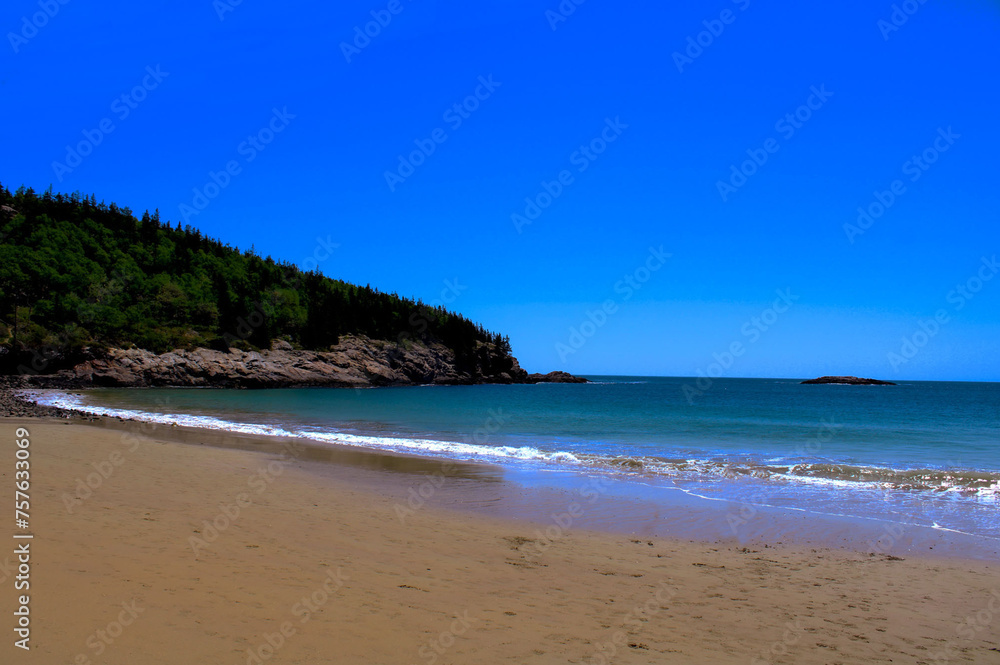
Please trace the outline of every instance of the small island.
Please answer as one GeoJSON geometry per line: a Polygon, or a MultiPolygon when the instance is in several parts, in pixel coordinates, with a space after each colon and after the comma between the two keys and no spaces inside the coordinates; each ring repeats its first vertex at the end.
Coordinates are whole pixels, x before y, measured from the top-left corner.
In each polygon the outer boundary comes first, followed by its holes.
{"type": "Polygon", "coordinates": [[[528,374],[526,382],[531,384],[538,383],[589,383],[588,379],[575,376],[563,371],[553,371],[546,374],[536,373],[528,374]]]}
{"type": "Polygon", "coordinates": [[[898,385],[891,382],[867,378],[861,378],[853,376],[824,376],[819,378],[802,381],[801,384],[829,384],[852,385],[898,385]]]}

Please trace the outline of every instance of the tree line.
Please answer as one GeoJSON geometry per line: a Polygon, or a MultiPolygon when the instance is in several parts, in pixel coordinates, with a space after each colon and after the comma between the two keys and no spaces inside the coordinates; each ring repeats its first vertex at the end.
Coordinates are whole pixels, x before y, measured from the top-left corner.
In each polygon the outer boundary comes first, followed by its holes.
{"type": "Polygon", "coordinates": [[[492,345],[502,358],[510,355],[509,339],[440,306],[433,307],[422,302],[324,276],[316,267],[306,272],[289,262],[259,256],[254,250],[241,250],[204,235],[197,229],[161,221],[158,211],[135,217],[129,208],[96,201],[94,195],[37,192],[23,186],[12,193],[0,184],[0,343],[17,352],[42,348],[58,349],[64,354],[135,346],[159,353],[176,348],[267,349],[275,339],[284,339],[299,349],[324,350],[337,344],[342,335],[352,334],[404,344],[438,341],[455,351],[458,368],[472,369],[478,346],[492,345]]]}

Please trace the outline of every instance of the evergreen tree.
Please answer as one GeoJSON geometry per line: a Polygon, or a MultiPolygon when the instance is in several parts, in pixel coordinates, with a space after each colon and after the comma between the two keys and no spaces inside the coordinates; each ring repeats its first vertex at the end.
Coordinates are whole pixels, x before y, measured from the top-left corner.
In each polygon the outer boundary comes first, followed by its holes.
{"type": "Polygon", "coordinates": [[[305,273],[291,263],[258,256],[254,247],[244,252],[202,235],[198,229],[160,221],[159,210],[136,219],[128,208],[102,203],[77,191],[67,196],[46,191],[40,198],[29,188],[19,187],[14,194],[0,184],[0,344],[13,344],[14,330],[8,323],[17,319],[17,350],[53,348],[72,353],[86,346],[99,348],[136,346],[158,352],[176,348],[268,347],[275,338],[282,337],[306,349],[324,349],[337,343],[342,335],[356,334],[378,339],[443,343],[454,351],[460,368],[475,368],[480,345],[489,344],[509,355],[509,340],[439,306],[433,308],[417,301],[323,276],[317,269],[305,273]]]}

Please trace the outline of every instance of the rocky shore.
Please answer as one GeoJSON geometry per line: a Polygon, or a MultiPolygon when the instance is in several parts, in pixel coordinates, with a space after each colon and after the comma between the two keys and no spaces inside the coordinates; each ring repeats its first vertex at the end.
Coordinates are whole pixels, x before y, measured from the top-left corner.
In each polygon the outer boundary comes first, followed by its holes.
{"type": "Polygon", "coordinates": [[[66,418],[81,417],[80,413],[54,407],[43,406],[24,400],[17,396],[11,382],[5,379],[0,381],[0,417],[57,418],[66,418]]]}
{"type": "Polygon", "coordinates": [[[586,383],[585,379],[562,372],[529,375],[512,357],[500,354],[492,345],[480,344],[471,363],[459,367],[453,350],[439,343],[416,343],[404,344],[345,335],[337,346],[325,351],[298,350],[279,340],[269,350],[253,351],[206,349],[176,350],[161,354],[141,349],[115,349],[71,363],[58,371],[22,374],[17,384],[26,387],[62,388],[167,386],[237,388],[406,386],[411,385],[457,385],[481,383],[519,384],[547,382],[562,383],[586,383]]]}

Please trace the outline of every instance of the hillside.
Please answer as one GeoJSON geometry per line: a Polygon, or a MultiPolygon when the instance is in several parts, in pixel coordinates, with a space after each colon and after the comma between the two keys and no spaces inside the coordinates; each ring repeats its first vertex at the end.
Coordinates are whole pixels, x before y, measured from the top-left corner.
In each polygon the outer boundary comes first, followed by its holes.
{"type": "Polygon", "coordinates": [[[23,187],[13,194],[0,184],[0,346],[0,372],[7,374],[55,374],[83,385],[103,376],[104,385],[339,385],[421,383],[530,382],[511,355],[509,339],[443,308],[327,277],[315,269],[307,272],[292,264],[237,249],[201,234],[197,229],[162,222],[157,213],[136,218],[130,210],[78,194],[37,193],[23,187]],[[198,381],[155,368],[200,350],[212,350],[218,365],[198,381]],[[261,357],[259,352],[281,355],[278,366],[288,368],[262,378],[249,369],[235,375],[227,374],[240,359],[261,357]],[[305,352],[327,354],[345,371],[332,373],[295,374],[305,352]],[[141,351],[146,364],[142,374],[119,372],[129,349],[133,355],[141,351]]]}

